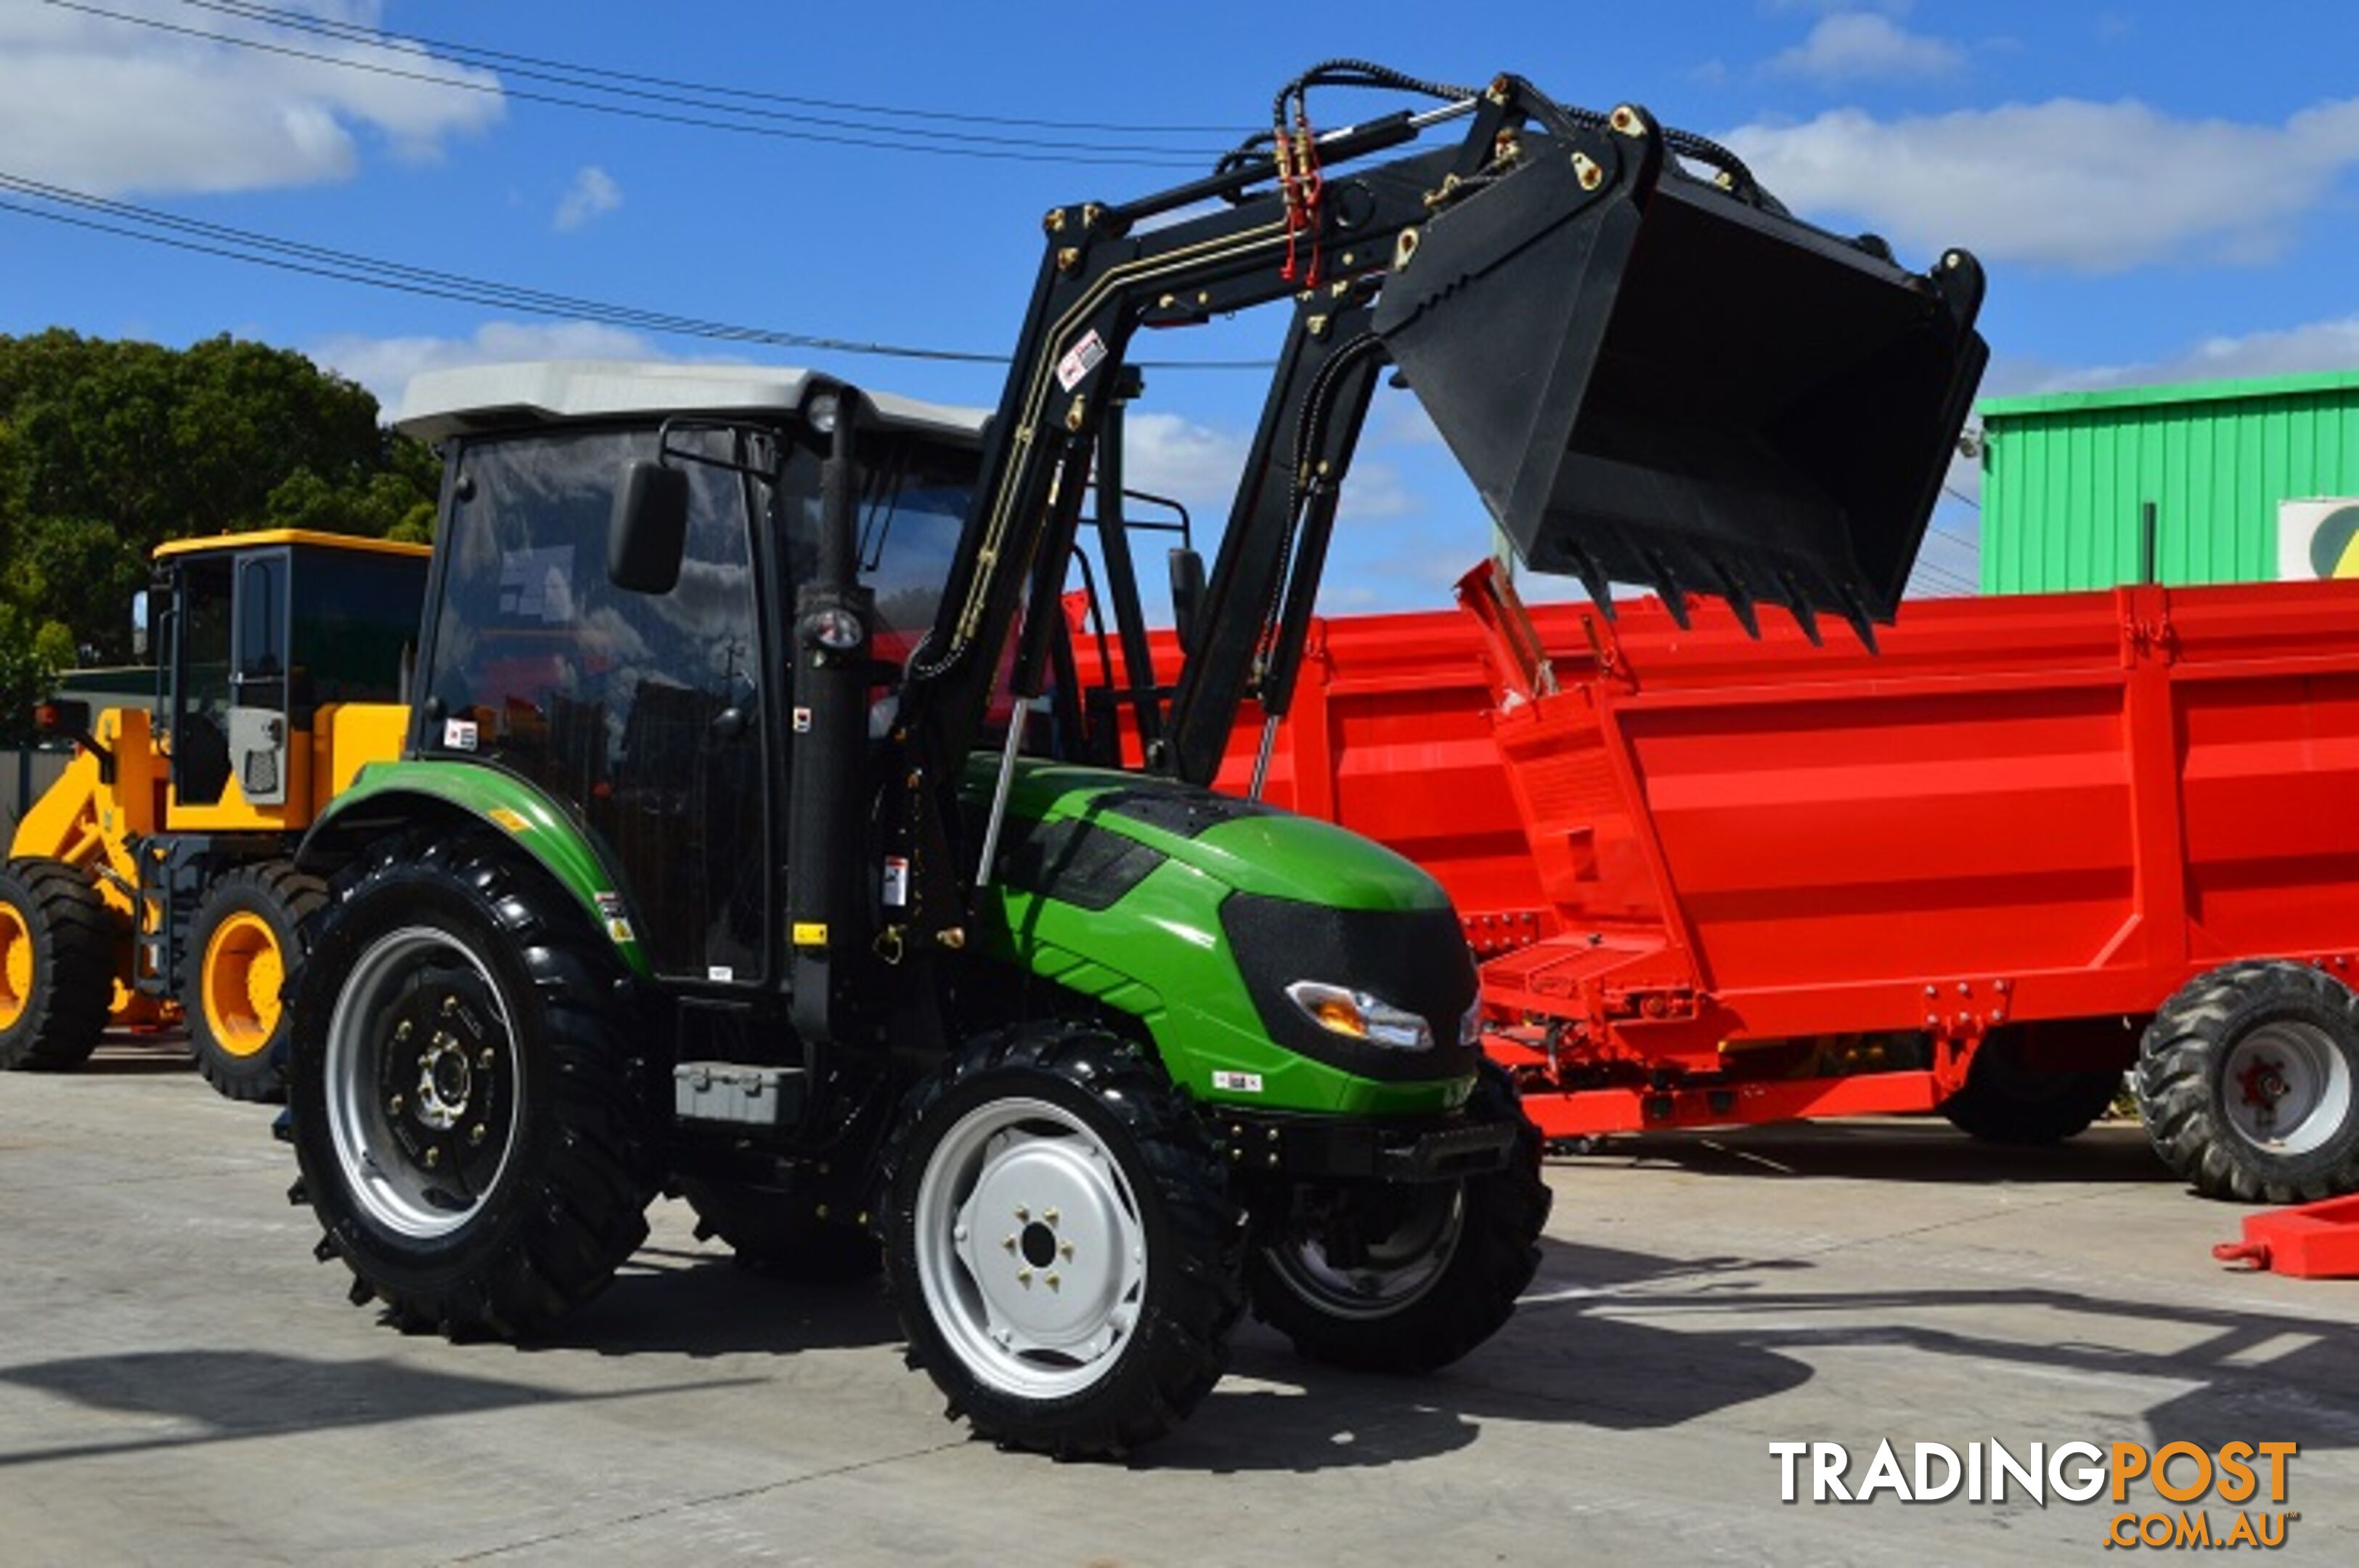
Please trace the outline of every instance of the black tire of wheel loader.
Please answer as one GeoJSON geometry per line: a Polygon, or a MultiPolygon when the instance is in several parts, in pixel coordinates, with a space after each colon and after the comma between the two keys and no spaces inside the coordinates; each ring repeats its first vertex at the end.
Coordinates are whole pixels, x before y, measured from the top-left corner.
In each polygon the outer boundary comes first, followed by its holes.
{"type": "MultiPolygon", "coordinates": [[[[1121,1455],[1174,1429],[1202,1401],[1227,1368],[1227,1332],[1240,1314],[1244,1229],[1219,1162],[1193,1111],[1158,1065],[1128,1042],[1086,1026],[1042,1022],[995,1032],[971,1041],[908,1097],[886,1154],[883,1226],[887,1285],[908,1339],[909,1364],[926,1370],[946,1397],[946,1416],[967,1421],[977,1435],[1064,1458],[1121,1455]],[[1047,1104],[1082,1142],[1093,1142],[1135,1200],[1144,1283],[1107,1369],[1084,1387],[1052,1398],[1023,1393],[977,1368],[929,1306],[919,1255],[920,1191],[945,1142],[974,1120],[1020,1100],[1047,1104]]],[[[1006,1264],[1022,1265],[1012,1244],[1006,1264]]]]}
{"type": "Polygon", "coordinates": [[[1506,1323],[1540,1262],[1538,1241],[1553,1203],[1542,1173],[1543,1139],[1521,1111],[1519,1096],[1505,1071],[1485,1062],[1469,1107],[1484,1117],[1513,1116],[1522,1124],[1506,1167],[1456,1183],[1458,1206],[1452,1249],[1440,1270],[1395,1309],[1323,1302],[1300,1260],[1299,1238],[1266,1238],[1250,1253],[1247,1268],[1254,1314],[1290,1338],[1298,1353],[1309,1359],[1353,1369],[1420,1374],[1453,1363],[1490,1338],[1506,1323]]]}
{"type": "Polygon", "coordinates": [[[341,1258],[353,1274],[353,1301],[379,1301],[403,1331],[516,1339],[539,1333],[602,1290],[644,1239],[658,1174],[651,1072],[635,1043],[647,1037],[625,968],[570,893],[502,839],[470,833],[416,837],[376,847],[336,881],[291,990],[288,1116],[302,1177],[296,1190],[323,1225],[319,1258],[341,1258]]]}
{"type": "Polygon", "coordinates": [[[121,924],[83,873],[58,860],[23,856],[0,866],[0,1015],[8,1019],[0,1032],[0,1070],[67,1071],[86,1063],[103,1033],[111,1008],[121,924]]]}
{"type": "Polygon", "coordinates": [[[2054,1144],[2080,1134],[2106,1113],[2121,1092],[2125,1075],[2119,1070],[2039,1071],[2025,1065],[2021,1033],[2011,1030],[1993,1035],[1977,1049],[1964,1086],[1940,1105],[1940,1111],[1955,1128],[1982,1141],[2008,1146],[2033,1147],[2054,1144]]]}
{"type": "Polygon", "coordinates": [[[766,1276],[797,1284],[823,1286],[854,1283],[875,1279],[883,1268],[881,1249],[873,1235],[851,1223],[824,1219],[789,1206],[793,1200],[784,1194],[717,1179],[683,1177],[680,1195],[697,1215],[696,1238],[720,1240],[731,1248],[739,1264],[766,1276]]]}
{"type": "Polygon", "coordinates": [[[2158,1011],[2144,1036],[2136,1080],[2140,1113],[2152,1145],[2167,1164],[2202,1195],[2246,1203],[2310,1202],[2359,1190],[2359,1000],[2342,982],[2309,966],[2285,961],[2247,961],[2215,969],[2189,983],[2158,1011]],[[2241,1125],[2252,1118],[2257,1084],[2245,1079],[2286,1065],[2276,1054],[2304,1055],[2326,1093],[2287,1141],[2269,1140],[2241,1125]]]}
{"type": "Polygon", "coordinates": [[[291,972],[302,950],[302,925],[327,903],[326,884],[281,860],[230,871],[209,888],[190,929],[182,1005],[193,1056],[202,1076],[225,1098],[243,1102],[277,1102],[284,1098],[288,1010],[277,993],[279,980],[291,972]],[[266,952],[240,951],[262,941],[266,952]]]}

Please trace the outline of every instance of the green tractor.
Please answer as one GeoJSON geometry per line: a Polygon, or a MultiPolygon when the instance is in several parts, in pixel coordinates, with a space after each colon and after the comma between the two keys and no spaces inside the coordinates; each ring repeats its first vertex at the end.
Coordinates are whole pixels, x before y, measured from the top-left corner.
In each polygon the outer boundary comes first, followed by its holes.
{"type": "MultiPolygon", "coordinates": [[[[1409,862],[1334,827],[1207,791],[1204,736],[1226,734],[1247,695],[1275,721],[1373,378],[1398,364],[1525,554],[1589,576],[1649,563],[1658,578],[1866,622],[1889,614],[1981,360],[1969,259],[1928,276],[1792,221],[1748,179],[1690,176],[1691,146],[1634,111],[1584,116],[1506,78],[1493,89],[1316,139],[1326,195],[1305,211],[1299,158],[1247,150],[1206,180],[1128,206],[1061,208],[1001,406],[987,419],[791,371],[549,364],[443,372],[412,384],[401,424],[443,448],[448,473],[402,758],[366,769],[308,834],[299,862],[331,886],[290,992],[289,1130],[331,1258],[397,1324],[455,1335],[532,1336],[599,1291],[645,1238],[647,1204],[669,1187],[747,1260],[810,1279],[883,1271],[916,1359],[978,1433],[1063,1455],[1123,1453],[1169,1431],[1210,1392],[1248,1305],[1310,1357],[1355,1368],[1430,1370],[1494,1335],[1532,1278],[1549,1204],[1537,1134],[1481,1052],[1474,967],[1446,895],[1409,862]],[[1139,670],[1120,697],[1143,766],[1090,767],[1060,598],[1095,463],[1106,480],[1132,332],[1284,298],[1299,308],[1216,569],[1174,559],[1190,660],[1177,689],[1139,670]],[[1765,321],[1782,352],[1810,318],[1844,333],[1789,364],[1749,363],[1738,324],[1765,321]],[[1464,141],[1385,163],[1361,160],[1461,117],[1464,141]]],[[[1102,561],[1126,580],[1132,554],[1113,493],[1094,516],[1102,561]]],[[[1113,585],[1131,648],[1137,595],[1113,585]]]]}

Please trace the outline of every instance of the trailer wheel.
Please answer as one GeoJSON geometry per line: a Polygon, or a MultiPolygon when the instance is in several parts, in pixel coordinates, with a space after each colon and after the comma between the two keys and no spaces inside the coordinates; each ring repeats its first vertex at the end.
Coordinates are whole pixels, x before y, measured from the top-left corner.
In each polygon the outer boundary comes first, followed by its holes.
{"type": "Polygon", "coordinates": [[[2141,1115],[2154,1147],[2171,1169],[2205,1195],[2245,1202],[2307,1202],[2359,1190],[2359,1003],[2341,982],[2308,966],[2280,960],[2230,965],[2192,980],[2158,1012],[2144,1037],[2136,1083],[2141,1115]]]}
{"type": "Polygon", "coordinates": [[[295,982],[290,1022],[289,1117],[306,1197],[326,1231],[319,1255],[341,1257],[355,1276],[353,1301],[381,1300],[399,1327],[515,1338],[543,1329],[602,1289],[644,1238],[655,1180],[647,1065],[636,1059],[626,978],[612,950],[566,892],[498,838],[471,834],[382,845],[339,881],[295,982]]]}
{"type": "Polygon", "coordinates": [[[1964,1086],[1940,1105],[1940,1111],[1954,1127],[1978,1140],[1997,1144],[2024,1147],[2049,1145],[2077,1136],[2106,1113],[2121,1091],[2124,1075],[2120,1069],[2040,1070],[2025,1062],[2025,1037],[2019,1030],[2011,1029],[1993,1034],[1976,1050],[1964,1086]]]}
{"type": "Polygon", "coordinates": [[[107,1024],[115,976],[119,923],[84,874],[60,860],[27,857],[10,860],[0,870],[0,1070],[66,1071],[84,1064],[98,1044],[107,1024]]]}
{"type": "Polygon", "coordinates": [[[733,1249],[739,1264],[766,1275],[797,1283],[818,1285],[850,1283],[875,1278],[883,1265],[875,1238],[853,1224],[818,1218],[787,1195],[737,1182],[682,1177],[681,1195],[699,1217],[694,1232],[699,1240],[719,1238],[733,1249]]]}
{"type": "Polygon", "coordinates": [[[280,991],[293,957],[300,952],[300,924],[326,904],[326,886],[281,860],[232,871],[213,882],[191,926],[188,947],[198,957],[184,988],[183,1007],[193,1054],[203,1076],[223,1096],[243,1102],[283,1098],[286,1015],[280,991]]]}
{"type": "Polygon", "coordinates": [[[886,1271],[911,1355],[979,1435],[1065,1457],[1120,1454],[1170,1431],[1204,1399],[1227,1366],[1226,1335],[1239,1302],[1239,1224],[1219,1165],[1191,1111],[1157,1066],[1120,1039],[1085,1027],[1036,1023],[974,1040],[913,1094],[887,1157],[886,1271]]]}
{"type": "Polygon", "coordinates": [[[1485,1062],[1470,1107],[1481,1115],[1516,1118],[1522,1126],[1506,1167],[1484,1175],[1413,1186],[1364,1184],[1302,1195],[1319,1201],[1282,1223],[1281,1233],[1256,1247],[1247,1265],[1254,1311],[1313,1360],[1364,1370],[1421,1373],[1452,1363],[1485,1341],[1505,1325],[1539,1265],[1538,1241],[1553,1200],[1541,1173],[1542,1136],[1522,1113],[1513,1085],[1497,1066],[1485,1062]],[[1337,1257],[1347,1233],[1351,1254],[1337,1257]]]}

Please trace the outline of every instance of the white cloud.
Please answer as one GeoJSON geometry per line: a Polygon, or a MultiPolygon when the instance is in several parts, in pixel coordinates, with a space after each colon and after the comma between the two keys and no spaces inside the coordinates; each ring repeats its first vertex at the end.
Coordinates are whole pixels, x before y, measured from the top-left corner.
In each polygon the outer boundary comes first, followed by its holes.
{"type": "MultiPolygon", "coordinates": [[[[114,7],[186,30],[176,34],[33,4],[0,10],[0,145],[9,172],[97,194],[214,192],[299,186],[348,178],[359,165],[364,139],[377,137],[398,157],[435,157],[451,137],[478,131],[497,120],[504,108],[497,76],[410,49],[398,54],[154,0],[115,0],[114,7]],[[231,46],[188,32],[260,38],[306,53],[384,66],[432,80],[412,80],[231,46]],[[443,81],[462,81],[483,91],[454,90],[443,81]]],[[[315,2],[302,8],[328,19],[375,27],[379,6],[315,2]]]]}
{"type": "Polygon", "coordinates": [[[579,321],[542,323],[492,321],[467,337],[419,336],[386,338],[343,334],[310,346],[306,351],[315,362],[355,381],[375,395],[388,416],[398,407],[408,379],[422,372],[477,363],[561,359],[658,360],[668,357],[646,335],[605,325],[579,321]]]}
{"type": "Polygon", "coordinates": [[[1250,442],[1245,435],[1203,425],[1173,414],[1132,409],[1125,415],[1124,465],[1125,481],[1135,488],[1177,498],[1216,531],[1224,522],[1250,442]]]}
{"type": "Polygon", "coordinates": [[[572,232],[623,205],[622,189],[602,168],[592,165],[581,168],[559,203],[553,218],[554,226],[560,232],[572,232]]]}
{"type": "Polygon", "coordinates": [[[2071,391],[2286,375],[2316,372],[2359,371],[2359,315],[2241,335],[2219,335],[2201,340],[2180,352],[2162,359],[2118,365],[2059,370],[2023,361],[2007,366],[1985,393],[2071,391]]]}
{"type": "Polygon", "coordinates": [[[2101,103],[2071,99],[1884,121],[1853,107],[1795,124],[1748,124],[1725,137],[1769,187],[1800,213],[1862,220],[1921,261],[1945,245],[1961,244],[1990,259],[2103,274],[2167,260],[2263,263],[2283,253],[2303,215],[2324,201],[2345,169],[2359,162],[2359,97],[2321,104],[2275,124],[2175,118],[2135,101],[2101,103]]]}
{"type": "Polygon", "coordinates": [[[1947,40],[1909,31],[1885,15],[1875,12],[1838,11],[1821,16],[1803,42],[1775,56],[1767,67],[1775,74],[1804,76],[1826,81],[1940,75],[1958,69],[1965,60],[1965,50],[1947,40]]]}

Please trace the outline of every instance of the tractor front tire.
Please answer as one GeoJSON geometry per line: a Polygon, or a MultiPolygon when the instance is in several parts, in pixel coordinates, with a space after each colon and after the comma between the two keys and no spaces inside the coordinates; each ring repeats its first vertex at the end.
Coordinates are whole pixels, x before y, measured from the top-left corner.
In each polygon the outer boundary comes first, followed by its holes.
{"type": "Polygon", "coordinates": [[[1042,1023],[1016,1026],[973,1040],[912,1094],[887,1156],[885,1230],[887,1279],[916,1365],[923,1367],[947,1398],[947,1413],[985,1438],[1067,1458],[1122,1454],[1169,1432],[1195,1410],[1226,1369],[1226,1334],[1238,1314],[1242,1226],[1199,1119],[1156,1064],[1120,1038],[1081,1025],[1042,1023]]]}
{"type": "Polygon", "coordinates": [[[804,1200],[742,1183],[706,1177],[682,1177],[680,1192],[697,1216],[696,1239],[719,1239],[732,1249],[740,1265],[773,1278],[802,1285],[848,1284],[874,1279],[883,1267],[876,1239],[856,1225],[817,1217],[804,1200]]]}
{"type": "Polygon", "coordinates": [[[340,1258],[354,1274],[353,1302],[381,1301],[396,1325],[457,1337],[529,1337],[597,1293],[643,1240],[657,1179],[654,1117],[627,977],[612,948],[568,892],[499,838],[468,833],[414,838],[378,847],[339,879],[293,987],[288,1095],[300,1187],[325,1231],[319,1256],[340,1258]]]}
{"type": "Polygon", "coordinates": [[[1940,1104],[1940,1111],[1956,1128],[1979,1141],[2007,1146],[2032,1147],[2049,1145],[2077,1136],[2106,1113],[2121,1092],[2125,1074],[2119,1069],[2039,1070],[2025,1062],[2022,1033],[2012,1030],[1993,1035],[1977,1048],[1963,1086],[1940,1104]]]}
{"type": "Polygon", "coordinates": [[[2166,1163],[2203,1195],[2250,1203],[2310,1202],[2359,1190],[2359,1001],[2341,981],[2308,966],[2284,960],[2232,964],[2190,981],[2158,1011],[2144,1037],[2136,1081],[2140,1112],[2150,1141],[2166,1163]]]}
{"type": "Polygon", "coordinates": [[[23,857],[0,865],[0,1070],[68,1071],[85,1063],[99,1043],[108,1021],[115,976],[121,925],[85,874],[60,860],[23,857]]]}
{"type": "Polygon", "coordinates": [[[1468,1108],[1484,1119],[1514,1118],[1520,1126],[1505,1167],[1484,1174],[1419,1185],[1341,1184],[1328,1191],[1310,1219],[1301,1210],[1272,1221],[1275,1233],[1258,1239],[1247,1266],[1255,1315],[1287,1336],[1305,1358],[1360,1370],[1404,1373],[1428,1372],[1457,1361],[1503,1327],[1539,1266],[1538,1241],[1553,1203],[1541,1172],[1542,1135],[1521,1112],[1519,1098],[1505,1072],[1486,1061],[1468,1108]],[[1336,1259],[1337,1228],[1348,1225],[1354,1231],[1351,1254],[1336,1259]]]}
{"type": "Polygon", "coordinates": [[[184,985],[183,1008],[193,1055],[202,1076],[223,1096],[241,1102],[276,1101],[283,1098],[287,1016],[281,988],[301,950],[301,924],[326,904],[326,886],[282,860],[234,870],[217,880],[207,892],[190,931],[189,949],[196,957],[184,985]]]}

